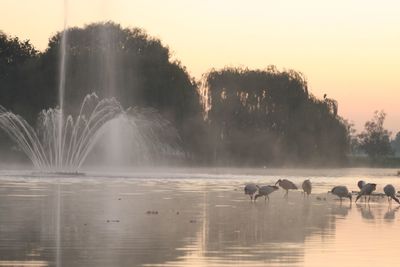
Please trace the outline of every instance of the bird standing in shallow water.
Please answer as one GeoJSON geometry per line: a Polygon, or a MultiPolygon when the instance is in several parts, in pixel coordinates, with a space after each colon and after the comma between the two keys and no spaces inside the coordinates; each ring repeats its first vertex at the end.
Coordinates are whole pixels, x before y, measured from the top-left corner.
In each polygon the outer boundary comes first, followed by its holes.
{"type": "Polygon", "coordinates": [[[384,189],[383,188],[385,194],[388,198],[388,202],[391,203],[392,198],[393,199],[399,204],[400,204],[400,202],[398,198],[397,198],[395,194],[396,194],[396,191],[393,185],[389,184],[385,186],[384,189]]]}
{"type": "Polygon", "coordinates": [[[250,196],[250,199],[252,202],[254,194],[257,192],[258,188],[258,186],[256,184],[252,183],[248,184],[246,184],[244,190],[245,194],[250,196]]]}
{"type": "Polygon", "coordinates": [[[280,178],[274,185],[279,184],[279,186],[286,190],[286,192],[284,196],[284,197],[288,197],[288,191],[291,189],[295,190],[298,189],[296,185],[292,182],[286,179],[281,180],[280,178]]]}
{"type": "Polygon", "coordinates": [[[352,199],[352,195],[351,194],[347,188],[346,186],[335,186],[331,191],[331,193],[339,197],[341,202],[342,202],[342,198],[349,198],[351,204],[352,199]]]}
{"type": "Polygon", "coordinates": [[[255,195],[254,201],[256,201],[257,198],[263,196],[265,196],[265,201],[266,201],[268,197],[268,202],[269,200],[269,194],[270,194],[275,191],[279,189],[280,188],[276,186],[266,185],[268,186],[264,186],[258,187],[258,193],[259,194],[255,195]]]}
{"type": "MultiPolygon", "coordinates": [[[[357,184],[357,185],[360,190],[360,192],[365,184],[366,186],[366,182],[363,180],[359,180],[357,184]]],[[[364,200],[366,201],[367,196],[365,194],[364,198],[366,198],[364,200]]]]}
{"type": "Polygon", "coordinates": [[[360,190],[362,189],[362,187],[367,183],[365,181],[361,180],[359,181],[358,181],[357,185],[360,190]]]}
{"type": "Polygon", "coordinates": [[[308,197],[311,193],[312,189],[312,185],[309,179],[308,179],[304,181],[302,185],[304,196],[306,193],[308,197]]]}
{"type": "Polygon", "coordinates": [[[372,193],[372,192],[376,190],[376,184],[374,183],[368,183],[364,185],[361,190],[357,196],[356,201],[354,202],[358,202],[357,201],[360,197],[364,195],[367,196],[368,194],[368,203],[370,200],[370,196],[372,193]]]}

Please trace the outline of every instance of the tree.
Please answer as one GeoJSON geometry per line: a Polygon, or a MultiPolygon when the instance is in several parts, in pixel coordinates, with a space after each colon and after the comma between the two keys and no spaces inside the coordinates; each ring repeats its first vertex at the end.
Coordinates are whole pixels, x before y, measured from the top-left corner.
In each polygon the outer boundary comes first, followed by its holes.
{"type": "Polygon", "coordinates": [[[386,114],[384,111],[375,111],[373,118],[365,123],[364,130],[359,136],[360,142],[360,148],[373,160],[391,155],[393,154],[390,144],[390,137],[391,133],[383,127],[386,114]]]}
{"type": "MultiPolygon", "coordinates": [[[[160,40],[149,36],[144,30],[137,28],[123,28],[118,24],[108,22],[90,24],[82,28],[74,27],[66,30],[66,69],[65,100],[67,112],[73,113],[80,102],[86,94],[94,91],[101,97],[116,97],[124,107],[152,107],[156,109],[177,128],[184,145],[184,149],[191,154],[195,154],[201,149],[202,128],[204,124],[197,86],[184,67],[177,61],[172,61],[169,48],[162,45],[160,40]]],[[[41,69],[42,77],[40,86],[45,93],[46,103],[57,104],[61,40],[63,32],[59,32],[50,39],[48,47],[41,57],[41,69]]]]}
{"type": "Polygon", "coordinates": [[[123,28],[118,24],[108,22],[90,24],[82,28],[74,27],[58,33],[51,37],[47,49],[42,53],[38,53],[28,41],[21,42],[18,38],[10,38],[0,33],[0,104],[27,119],[34,126],[40,110],[58,106],[58,91],[60,76],[61,45],[62,35],[66,33],[66,67],[65,104],[66,113],[73,114],[79,111],[79,106],[85,95],[94,91],[101,97],[116,97],[124,107],[151,107],[157,109],[161,115],[172,123],[181,137],[184,150],[193,156],[204,149],[202,143],[205,132],[205,126],[196,83],[179,61],[173,61],[168,47],[163,45],[160,40],[149,36],[144,30],[137,28],[123,28]]]}
{"type": "Polygon", "coordinates": [[[391,146],[396,155],[400,155],[400,132],[398,132],[395,137],[394,140],[391,141],[391,146]]]}
{"type": "Polygon", "coordinates": [[[32,111],[36,111],[31,98],[36,94],[30,90],[32,78],[34,77],[34,65],[39,55],[37,50],[31,45],[29,40],[22,41],[17,37],[10,37],[0,31],[0,104],[9,109],[24,116],[31,116],[32,111]]]}
{"type": "MultiPolygon", "coordinates": [[[[37,101],[35,101],[38,97],[32,89],[32,81],[35,77],[35,64],[37,61],[39,54],[37,50],[32,46],[29,40],[22,41],[17,37],[11,37],[0,31],[0,105],[8,109],[25,117],[31,121],[39,111],[41,107],[38,108],[37,101]]],[[[0,146],[4,149],[0,156],[5,158],[15,154],[13,147],[13,143],[9,139],[4,132],[0,131],[0,146]]]]}
{"type": "Polygon", "coordinates": [[[205,93],[208,97],[206,105],[209,109],[207,118],[210,125],[215,147],[214,155],[217,160],[235,163],[263,164],[289,162],[308,162],[318,161],[335,162],[345,159],[348,149],[348,130],[343,120],[337,116],[337,102],[332,99],[319,100],[309,94],[306,80],[302,74],[291,70],[287,71],[279,71],[272,66],[265,70],[252,70],[236,68],[226,68],[218,71],[214,70],[205,76],[205,93]]]}

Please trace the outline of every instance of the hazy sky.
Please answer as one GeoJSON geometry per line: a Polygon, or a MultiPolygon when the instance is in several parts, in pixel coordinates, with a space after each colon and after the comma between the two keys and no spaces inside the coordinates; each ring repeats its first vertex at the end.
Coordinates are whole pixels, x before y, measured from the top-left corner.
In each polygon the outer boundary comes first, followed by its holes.
{"type": "MultiPolygon", "coordinates": [[[[218,68],[226,66],[247,66],[251,68],[264,68],[272,63],[280,69],[289,68],[301,71],[308,79],[310,91],[319,98],[325,93],[339,101],[339,114],[356,123],[357,128],[361,129],[365,121],[371,118],[374,110],[383,109],[388,113],[386,126],[395,133],[400,129],[400,2],[395,0],[333,0],[329,1],[313,0],[250,0],[246,1],[224,0],[161,0],[157,1],[115,0],[68,0],[68,26],[79,26],[97,21],[112,20],[124,26],[132,26],[144,28],[150,35],[160,38],[172,50],[174,58],[179,59],[192,75],[198,78],[213,67],[218,68]]],[[[30,40],[40,50],[46,49],[48,38],[62,28],[64,17],[64,0],[0,0],[1,7],[0,20],[0,29],[8,34],[30,40]]]]}

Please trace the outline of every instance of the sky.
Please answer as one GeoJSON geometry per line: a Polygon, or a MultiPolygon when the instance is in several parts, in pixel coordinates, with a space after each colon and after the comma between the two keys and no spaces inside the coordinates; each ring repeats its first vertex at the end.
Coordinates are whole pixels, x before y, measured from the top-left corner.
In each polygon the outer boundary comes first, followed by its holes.
{"type": "Polygon", "coordinates": [[[213,68],[221,68],[227,66],[235,66],[264,69],[269,65],[275,65],[280,69],[292,69],[302,72],[308,80],[310,92],[321,99],[325,93],[339,102],[339,114],[348,120],[354,122],[358,131],[362,130],[364,123],[371,118],[375,110],[384,110],[387,114],[385,126],[395,134],[400,130],[400,18],[400,2],[395,0],[337,0],[333,1],[309,0],[249,0],[245,1],[229,0],[106,0],[0,0],[0,30],[9,35],[31,40],[32,44],[40,50],[45,50],[49,37],[63,29],[65,13],[68,26],[81,26],[94,22],[111,20],[125,27],[139,27],[145,29],[149,35],[160,38],[163,44],[168,46],[172,52],[173,58],[179,60],[195,78],[200,79],[202,74],[213,68]]]}

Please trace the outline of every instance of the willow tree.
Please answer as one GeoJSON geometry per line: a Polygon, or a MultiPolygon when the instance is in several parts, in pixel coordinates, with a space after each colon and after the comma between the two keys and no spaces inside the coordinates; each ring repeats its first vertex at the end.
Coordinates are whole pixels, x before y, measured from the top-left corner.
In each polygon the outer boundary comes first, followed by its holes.
{"type": "Polygon", "coordinates": [[[348,148],[347,128],[341,118],[337,116],[337,102],[331,99],[318,100],[308,92],[308,88],[306,80],[302,74],[293,70],[285,71],[279,71],[272,66],[265,70],[252,70],[237,68],[227,68],[220,70],[213,70],[205,76],[205,84],[207,99],[206,105],[209,109],[207,115],[208,122],[212,130],[215,148],[214,155],[217,160],[235,163],[263,164],[288,162],[333,161],[340,161],[344,159],[348,148]]]}

